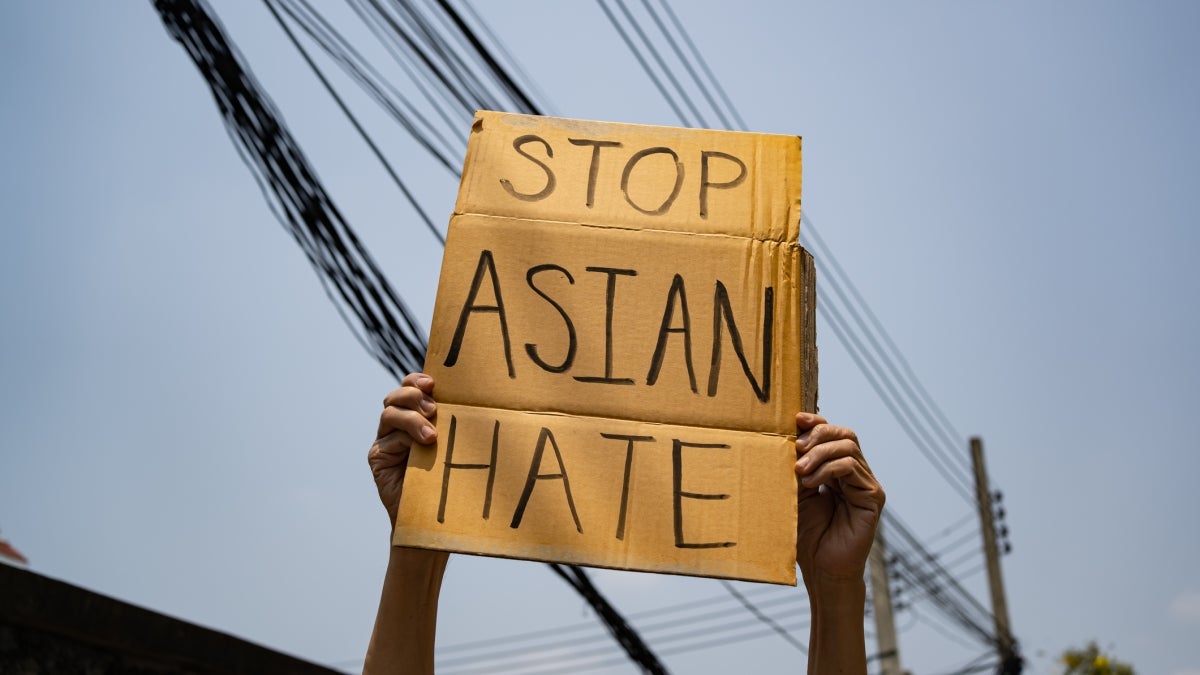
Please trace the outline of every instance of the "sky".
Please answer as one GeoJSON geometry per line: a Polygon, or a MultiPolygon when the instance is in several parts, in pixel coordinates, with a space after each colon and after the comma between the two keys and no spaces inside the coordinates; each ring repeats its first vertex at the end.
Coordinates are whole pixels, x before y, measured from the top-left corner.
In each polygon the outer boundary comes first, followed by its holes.
{"type": "MultiPolygon", "coordinates": [[[[1053,673],[1056,654],[1092,640],[1144,673],[1200,674],[1200,548],[1193,495],[1200,455],[1195,433],[1200,242],[1191,201],[1200,179],[1200,85],[1200,6],[1187,2],[844,3],[696,1],[674,7],[752,130],[804,137],[804,210],[960,433],[983,438],[993,484],[1002,490],[1013,552],[1002,559],[1011,621],[1032,673],[1053,673]]],[[[149,3],[74,2],[0,5],[0,205],[0,529],[40,573],[350,672],[359,668],[374,617],[390,534],[364,462],[383,396],[396,383],[357,346],[289,236],[276,223],[227,135],[206,86],[149,3]]],[[[441,253],[259,3],[213,0],[212,5],[342,209],[425,327],[429,325],[441,253]]],[[[560,116],[655,124],[678,123],[594,3],[526,1],[474,4],[560,116]]],[[[895,511],[936,550],[970,511],[905,437],[832,333],[819,326],[822,413],[855,429],[895,511]]],[[[593,622],[585,604],[542,564],[456,555],[447,573],[438,632],[443,646],[593,622]]],[[[634,614],[707,598],[741,620],[718,581],[597,570],[596,582],[620,609],[634,614]]],[[[901,662],[914,673],[949,673],[984,651],[919,603],[898,616],[901,662]]],[[[673,673],[794,672],[804,657],[777,636],[663,656],[673,673]]],[[[442,227],[452,209],[457,180],[432,164],[397,130],[359,99],[363,117],[442,227]]],[[[780,611],[803,612],[802,590],[739,586],[780,611]]],[[[982,573],[965,582],[986,603],[982,573]]],[[[634,672],[620,660],[593,673],[634,672]]],[[[743,629],[710,628],[710,642],[743,629]]],[[[546,647],[541,666],[563,655],[546,647]]]]}

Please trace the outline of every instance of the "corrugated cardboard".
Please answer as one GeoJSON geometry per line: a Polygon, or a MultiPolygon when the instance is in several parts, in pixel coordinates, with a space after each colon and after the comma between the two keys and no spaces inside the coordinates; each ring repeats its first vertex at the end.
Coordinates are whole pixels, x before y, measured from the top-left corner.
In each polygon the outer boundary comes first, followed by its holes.
{"type": "Polygon", "coordinates": [[[450,223],[426,365],[436,383],[438,442],[413,448],[394,539],[397,545],[620,568],[795,584],[796,479],[792,471],[795,411],[815,408],[814,279],[810,257],[798,246],[801,141],[796,137],[628,125],[479,112],[473,126],[455,214],[450,223]]]}

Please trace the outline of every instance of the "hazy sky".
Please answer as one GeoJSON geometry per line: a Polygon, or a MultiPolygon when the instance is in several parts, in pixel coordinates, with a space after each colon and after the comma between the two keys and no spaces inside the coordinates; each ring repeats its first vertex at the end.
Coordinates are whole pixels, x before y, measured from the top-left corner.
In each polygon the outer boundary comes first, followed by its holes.
{"type": "MultiPolygon", "coordinates": [[[[1094,639],[1145,673],[1200,674],[1200,546],[1194,497],[1200,452],[1195,435],[1200,241],[1192,202],[1200,182],[1199,4],[1076,1],[1052,3],[673,3],[752,130],[804,136],[804,207],[933,395],[962,434],[983,436],[994,484],[1003,490],[1014,552],[1003,560],[1013,627],[1034,673],[1047,673],[1060,650],[1094,639]]],[[[2,129],[0,263],[0,528],[41,573],[323,663],[357,669],[370,632],[388,545],[387,522],[364,462],[382,397],[395,383],[354,343],[291,238],[277,225],[222,126],[207,88],[148,2],[0,4],[0,125],[2,129]]],[[[350,221],[427,327],[441,253],[258,2],[213,1],[215,9],[350,221]]],[[[560,116],[657,124],[678,123],[593,2],[530,1],[475,4],[560,116]]],[[[940,534],[970,511],[912,446],[835,339],[821,328],[821,409],[834,421],[855,427],[896,511],[937,549],[940,534]]],[[[541,564],[459,556],[451,561],[438,637],[446,645],[592,621],[582,601],[541,564]]],[[[901,661],[916,674],[950,672],[984,650],[951,633],[927,602],[899,615],[901,661]]],[[[599,585],[623,611],[636,612],[709,597],[742,620],[717,581],[597,571],[599,585]]],[[[675,673],[794,672],[802,656],[778,636],[665,656],[675,673]]],[[[358,97],[363,115],[441,226],[452,209],[456,183],[358,97]]],[[[773,589],[758,597],[781,615],[804,612],[799,589],[773,589]]],[[[710,641],[747,629],[711,628],[710,641]]],[[[978,572],[967,586],[986,599],[978,572]]],[[[621,663],[594,672],[631,672],[621,663]]]]}

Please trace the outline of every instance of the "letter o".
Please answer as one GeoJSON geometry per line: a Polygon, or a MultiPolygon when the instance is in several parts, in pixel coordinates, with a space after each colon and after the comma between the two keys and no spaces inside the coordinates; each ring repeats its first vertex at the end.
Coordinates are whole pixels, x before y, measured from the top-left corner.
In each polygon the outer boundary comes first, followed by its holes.
{"type": "Polygon", "coordinates": [[[647,215],[661,215],[667,211],[679,194],[684,176],[684,168],[677,155],[674,151],[666,147],[652,147],[637,152],[629,159],[624,168],[621,180],[621,189],[627,202],[636,210],[647,215]],[[675,162],[676,170],[676,177],[672,191],[663,203],[655,209],[645,209],[635,203],[629,195],[628,186],[631,173],[636,164],[646,157],[653,154],[669,154],[675,162]]]}

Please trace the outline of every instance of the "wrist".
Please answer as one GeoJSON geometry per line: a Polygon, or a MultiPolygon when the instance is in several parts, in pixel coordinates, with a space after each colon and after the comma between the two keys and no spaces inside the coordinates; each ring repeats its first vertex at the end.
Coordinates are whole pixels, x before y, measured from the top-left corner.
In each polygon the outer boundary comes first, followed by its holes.
{"type": "Polygon", "coordinates": [[[447,552],[426,549],[414,548],[392,545],[390,549],[388,567],[403,571],[406,578],[412,581],[427,580],[440,584],[449,556],[447,552]]]}
{"type": "Polygon", "coordinates": [[[400,672],[430,674],[434,673],[434,651],[438,598],[448,554],[444,552],[392,546],[390,552],[375,627],[367,653],[363,672],[372,674],[400,672]]]}
{"type": "Polygon", "coordinates": [[[840,576],[817,572],[810,577],[805,576],[805,584],[813,611],[828,615],[847,613],[861,617],[864,610],[866,598],[866,585],[863,576],[840,576]]]}
{"type": "Polygon", "coordinates": [[[862,577],[839,576],[818,572],[805,577],[810,598],[811,616],[808,672],[821,675],[840,673],[862,674],[867,672],[864,627],[864,612],[866,596],[866,585],[862,577]]]}

